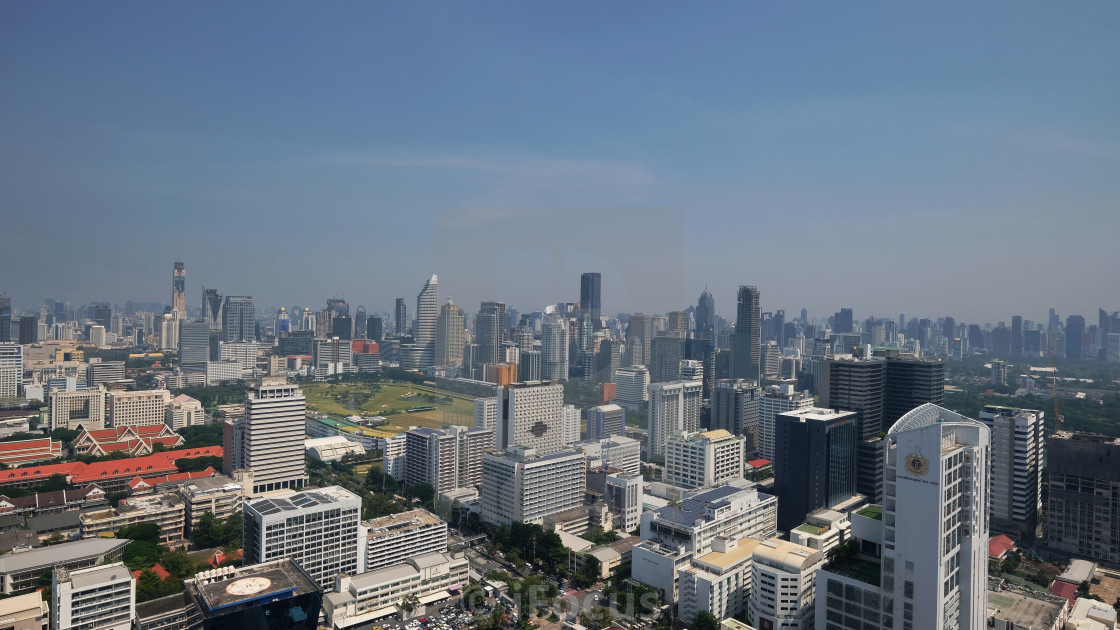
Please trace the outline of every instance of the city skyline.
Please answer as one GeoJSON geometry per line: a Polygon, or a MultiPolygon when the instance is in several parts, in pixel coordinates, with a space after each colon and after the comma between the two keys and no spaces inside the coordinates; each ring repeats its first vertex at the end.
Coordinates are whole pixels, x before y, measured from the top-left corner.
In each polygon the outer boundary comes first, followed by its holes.
{"type": "Polygon", "coordinates": [[[381,312],[436,272],[460,305],[495,299],[524,307],[578,299],[580,273],[601,272],[603,312],[663,312],[692,304],[707,285],[720,315],[730,320],[738,284],[758,285],[764,310],[805,308],[820,316],[848,305],[889,318],[901,312],[993,323],[1019,313],[1038,322],[1049,308],[1090,317],[1098,305],[1088,294],[1111,286],[1120,160],[1120,81],[1109,63],[1120,55],[1120,7],[1102,2],[1063,11],[1043,2],[944,6],[728,6],[719,18],[671,6],[467,6],[434,3],[420,6],[336,5],[332,11],[308,12],[295,5],[225,7],[219,21],[204,7],[147,5],[124,8],[15,6],[0,27],[0,71],[10,89],[0,108],[5,168],[0,170],[0,198],[10,234],[32,235],[47,223],[76,232],[59,255],[40,257],[34,237],[7,242],[9,257],[27,264],[0,287],[20,305],[59,295],[73,301],[167,299],[167,266],[177,256],[187,263],[187,304],[197,303],[203,285],[253,297],[262,305],[317,304],[336,294],[381,312]],[[330,242],[331,250],[284,260],[283,254],[330,242]]]}

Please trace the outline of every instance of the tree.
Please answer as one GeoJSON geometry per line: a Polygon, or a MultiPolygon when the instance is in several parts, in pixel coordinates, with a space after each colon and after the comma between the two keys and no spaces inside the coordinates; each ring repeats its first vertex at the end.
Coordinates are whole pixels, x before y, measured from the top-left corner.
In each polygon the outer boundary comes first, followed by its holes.
{"type": "Polygon", "coordinates": [[[160,564],[170,573],[177,578],[184,579],[195,574],[195,566],[186,553],[180,550],[175,550],[164,553],[160,559],[160,564]]]}
{"type": "Polygon", "coordinates": [[[697,615],[692,630],[719,630],[720,626],[719,620],[709,611],[700,611],[697,615]]]}
{"type": "Polygon", "coordinates": [[[55,533],[45,540],[40,543],[41,546],[48,546],[52,545],[59,544],[66,541],[65,537],[60,533],[55,533]]]}
{"type": "Polygon", "coordinates": [[[435,489],[428,483],[418,483],[412,484],[405,488],[404,494],[407,498],[417,500],[426,505],[431,504],[435,497],[435,489]]]}
{"type": "Polygon", "coordinates": [[[400,604],[400,608],[406,613],[406,616],[410,615],[420,604],[418,596],[414,593],[409,593],[403,597],[400,604]]]}
{"type": "Polygon", "coordinates": [[[122,560],[127,567],[132,571],[141,570],[150,568],[159,562],[164,550],[162,547],[155,543],[145,540],[134,540],[122,550],[122,560]]]}
{"type": "Polygon", "coordinates": [[[115,508],[118,506],[120,501],[129,497],[130,493],[126,491],[119,491],[117,492],[112,492],[107,494],[106,497],[111,506],[115,508]]]}
{"type": "Polygon", "coordinates": [[[1021,561],[1019,555],[1010,551],[1000,564],[1000,571],[1004,573],[1010,573],[1017,569],[1021,561]]]}
{"type": "Polygon", "coordinates": [[[154,522],[142,522],[126,526],[118,529],[115,537],[137,541],[144,541],[158,544],[160,539],[160,526],[154,522]]]}
{"type": "Polygon", "coordinates": [[[208,548],[217,546],[223,544],[224,540],[224,533],[222,525],[211,511],[207,510],[200,519],[198,523],[192,529],[190,541],[200,548],[208,548]]]}

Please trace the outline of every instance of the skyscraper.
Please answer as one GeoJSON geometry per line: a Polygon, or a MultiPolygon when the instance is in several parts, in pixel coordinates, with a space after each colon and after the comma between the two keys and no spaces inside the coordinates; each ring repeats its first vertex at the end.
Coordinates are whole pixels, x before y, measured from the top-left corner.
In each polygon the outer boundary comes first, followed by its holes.
{"type": "Polygon", "coordinates": [[[437,277],[434,273],[425,283],[417,298],[415,343],[421,349],[420,368],[430,367],[434,363],[436,330],[439,314],[438,297],[437,293],[438,281],[437,277]]]}
{"type": "Polygon", "coordinates": [[[756,286],[743,285],[739,287],[736,326],[732,340],[731,377],[758,381],[760,377],[759,357],[761,341],[759,292],[756,286]]]}
{"type": "Polygon", "coordinates": [[[1009,534],[1020,540],[1033,540],[1042,510],[1041,500],[1044,430],[1043,411],[993,406],[985,406],[980,413],[980,420],[989,427],[991,434],[990,516],[992,530],[1009,534]]]}
{"type": "Polygon", "coordinates": [[[368,315],[366,330],[366,338],[376,342],[382,341],[383,337],[383,319],[379,314],[368,315]]]}
{"type": "Polygon", "coordinates": [[[683,333],[674,331],[656,337],[650,342],[651,352],[650,357],[646,365],[650,369],[650,382],[666,382],[679,379],[680,363],[685,357],[685,339],[683,333]]]}
{"type": "MultiPolygon", "coordinates": [[[[500,362],[500,347],[503,340],[505,312],[505,304],[497,301],[486,301],[481,303],[479,312],[475,319],[475,336],[474,341],[479,347],[479,362],[486,364],[496,364],[500,362]]],[[[566,372],[562,378],[567,378],[566,372]]]]}
{"type": "Polygon", "coordinates": [[[222,341],[229,342],[255,341],[255,307],[251,296],[232,296],[226,295],[222,307],[222,341]]]}
{"type": "Polygon", "coordinates": [[[395,334],[397,337],[403,336],[407,333],[408,325],[408,321],[405,300],[404,298],[396,298],[394,314],[395,334]]]}
{"type": "Polygon", "coordinates": [[[537,454],[544,455],[561,451],[566,446],[563,442],[563,386],[558,383],[544,382],[511,383],[498,389],[497,404],[498,413],[496,442],[499,449],[507,449],[515,446],[536,449],[537,454]]]}
{"type": "Polygon", "coordinates": [[[227,423],[224,449],[227,460],[226,473],[230,474],[234,469],[245,468],[253,471],[253,494],[282,489],[297,489],[303,487],[307,478],[305,466],[303,441],[305,430],[306,402],[302,390],[282,377],[266,377],[246,391],[245,416],[231,424],[227,423]]]}
{"type": "Polygon", "coordinates": [[[436,328],[435,345],[435,364],[443,366],[461,363],[465,329],[464,322],[464,316],[458,306],[454,305],[450,296],[447,301],[441,308],[436,328]]]}
{"type": "Polygon", "coordinates": [[[906,413],[924,403],[942,404],[944,400],[945,365],[942,359],[904,355],[886,357],[885,368],[882,427],[889,427],[906,413]]]}
{"type": "Polygon", "coordinates": [[[715,321],[714,298],[710,291],[706,287],[699,297],[695,313],[695,336],[699,339],[715,340],[715,321]]]}
{"type": "Polygon", "coordinates": [[[12,340],[12,311],[10,298],[0,294],[0,343],[8,342],[12,340]]]}
{"type": "Polygon", "coordinates": [[[181,370],[187,371],[204,372],[210,357],[210,331],[209,324],[203,320],[189,321],[185,320],[180,322],[179,329],[179,358],[181,370]]]}
{"type": "Polygon", "coordinates": [[[848,333],[853,331],[853,310],[850,308],[842,308],[839,312],[834,315],[833,322],[833,333],[848,333]]]}
{"type": "Polygon", "coordinates": [[[776,414],[775,422],[776,443],[774,464],[775,492],[780,498],[778,509],[778,528],[788,531],[803,523],[807,514],[819,508],[833,506],[852,497],[855,493],[857,464],[856,455],[857,429],[855,412],[816,408],[808,408],[776,414]]]}
{"type": "Polygon", "coordinates": [[[222,324],[224,319],[223,304],[223,299],[216,289],[204,289],[203,294],[203,320],[208,324],[210,332],[218,332],[222,330],[222,324]]]}
{"type": "Polygon", "coordinates": [[[857,491],[868,497],[869,501],[878,502],[882,496],[883,454],[882,449],[883,443],[878,434],[884,430],[883,420],[885,385],[885,362],[882,358],[858,359],[848,355],[827,356],[820,361],[818,371],[819,406],[836,410],[855,411],[858,415],[858,447],[857,491]]]}
{"type": "Polygon", "coordinates": [[[754,381],[736,380],[717,380],[712,391],[711,404],[711,429],[725,429],[733,434],[747,436],[746,451],[749,456],[758,450],[759,432],[760,390],[754,381]]]}
{"type": "Polygon", "coordinates": [[[702,381],[675,381],[663,383],[652,383],[648,386],[649,400],[648,424],[649,428],[648,453],[650,457],[664,455],[666,443],[674,431],[695,432],[699,430],[700,422],[702,381]]]}
{"type": "Polygon", "coordinates": [[[623,361],[629,365],[647,365],[650,360],[650,347],[653,335],[652,322],[650,316],[639,314],[630,316],[627,337],[627,350],[629,361],[623,361]]]}
{"type": "Polygon", "coordinates": [[[356,310],[353,323],[354,338],[359,339],[363,339],[367,338],[367,321],[368,317],[366,308],[362,305],[359,305],[356,310]]]}
{"type": "Polygon", "coordinates": [[[541,377],[545,380],[555,380],[560,381],[568,379],[569,359],[569,335],[568,322],[555,313],[546,314],[542,327],[541,342],[541,377]]]}
{"type": "Polygon", "coordinates": [[[172,310],[180,312],[181,317],[186,317],[185,274],[185,267],[183,262],[178,261],[174,263],[173,272],[172,310]]]}
{"type": "Polygon", "coordinates": [[[1120,563],[1120,464],[1120,438],[1097,434],[1060,431],[1048,438],[1046,459],[1049,476],[1049,492],[1045,527],[1048,546],[1059,553],[1078,555],[1110,563],[1120,563]]]}
{"type": "Polygon", "coordinates": [[[1019,314],[1012,317],[1010,352],[1012,357],[1019,357],[1023,355],[1023,318],[1019,314]]]}
{"type": "Polygon", "coordinates": [[[597,272],[583,273],[581,277],[581,289],[580,306],[582,311],[590,315],[595,328],[599,328],[601,324],[600,318],[601,314],[601,274],[597,272]]]}
{"type": "Polygon", "coordinates": [[[1085,330],[1085,321],[1083,316],[1077,315],[1068,315],[1066,322],[1065,336],[1066,344],[1066,359],[1076,361],[1083,359],[1083,337],[1085,330]]]}

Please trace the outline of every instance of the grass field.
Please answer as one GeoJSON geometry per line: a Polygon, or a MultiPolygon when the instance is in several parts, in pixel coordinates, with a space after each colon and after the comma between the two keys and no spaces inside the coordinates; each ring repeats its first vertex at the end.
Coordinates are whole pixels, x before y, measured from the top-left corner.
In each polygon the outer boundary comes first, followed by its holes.
{"type": "Polygon", "coordinates": [[[378,393],[367,383],[318,383],[301,387],[307,399],[307,409],[333,416],[342,417],[353,415],[375,416],[384,415],[390,423],[373,429],[377,432],[388,436],[405,431],[411,426],[438,428],[451,424],[472,425],[474,410],[473,398],[428,387],[398,382],[382,382],[378,393]],[[451,404],[422,399],[417,394],[426,394],[451,398],[451,404]],[[436,406],[436,410],[411,413],[403,413],[406,409],[428,405],[436,406]],[[387,415],[393,411],[402,412],[387,415]]]}

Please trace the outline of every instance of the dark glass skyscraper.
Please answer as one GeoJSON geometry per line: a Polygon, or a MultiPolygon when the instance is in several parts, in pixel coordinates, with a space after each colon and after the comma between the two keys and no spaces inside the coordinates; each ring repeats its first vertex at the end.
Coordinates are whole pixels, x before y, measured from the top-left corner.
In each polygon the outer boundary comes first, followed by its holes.
{"type": "Polygon", "coordinates": [[[224,299],[222,310],[223,319],[222,324],[222,340],[227,342],[256,341],[255,322],[255,306],[250,296],[227,296],[224,299]]]}
{"type": "Polygon", "coordinates": [[[366,337],[372,341],[379,342],[383,339],[383,321],[380,315],[375,314],[367,316],[366,325],[366,337]]]}
{"type": "Polygon", "coordinates": [[[932,403],[941,407],[944,401],[945,363],[939,358],[923,358],[906,355],[907,356],[891,356],[886,359],[884,408],[883,413],[882,430],[886,431],[905,414],[926,403],[932,403]]]}
{"type": "Polygon", "coordinates": [[[1082,337],[1085,331],[1085,321],[1083,316],[1077,315],[1069,315],[1066,321],[1066,358],[1069,360],[1081,360],[1083,356],[1082,337]]]}
{"type": "Polygon", "coordinates": [[[738,293],[736,328],[732,338],[731,378],[740,378],[758,381],[760,374],[760,366],[759,359],[761,340],[759,291],[756,286],[740,285],[738,293]]]}
{"type": "Polygon", "coordinates": [[[858,454],[857,491],[867,496],[870,502],[878,502],[882,495],[883,457],[881,433],[887,429],[883,423],[885,380],[885,362],[882,358],[862,359],[847,357],[827,357],[820,361],[818,377],[819,402],[821,407],[857,412],[858,454]]]}
{"type": "Polygon", "coordinates": [[[408,326],[408,323],[405,298],[397,298],[395,304],[394,318],[395,324],[395,333],[398,337],[406,334],[408,326]]]}
{"type": "Polygon", "coordinates": [[[714,297],[706,287],[698,299],[697,307],[695,311],[696,327],[695,337],[698,339],[706,339],[715,341],[715,322],[714,297]]]}
{"type": "Polygon", "coordinates": [[[1019,315],[1012,316],[1010,347],[1010,353],[1012,357],[1019,357],[1023,355],[1023,318],[1019,315]]]}
{"type": "Polygon", "coordinates": [[[775,418],[775,494],[780,497],[778,504],[778,528],[789,531],[804,522],[806,515],[816,509],[835,505],[855,495],[857,462],[856,452],[857,432],[856,413],[849,411],[836,411],[829,409],[810,408],[777,414],[775,418]]]}
{"type": "Polygon", "coordinates": [[[601,304],[601,274],[597,272],[582,273],[581,280],[580,305],[582,311],[589,313],[596,328],[600,328],[601,304]]]}

